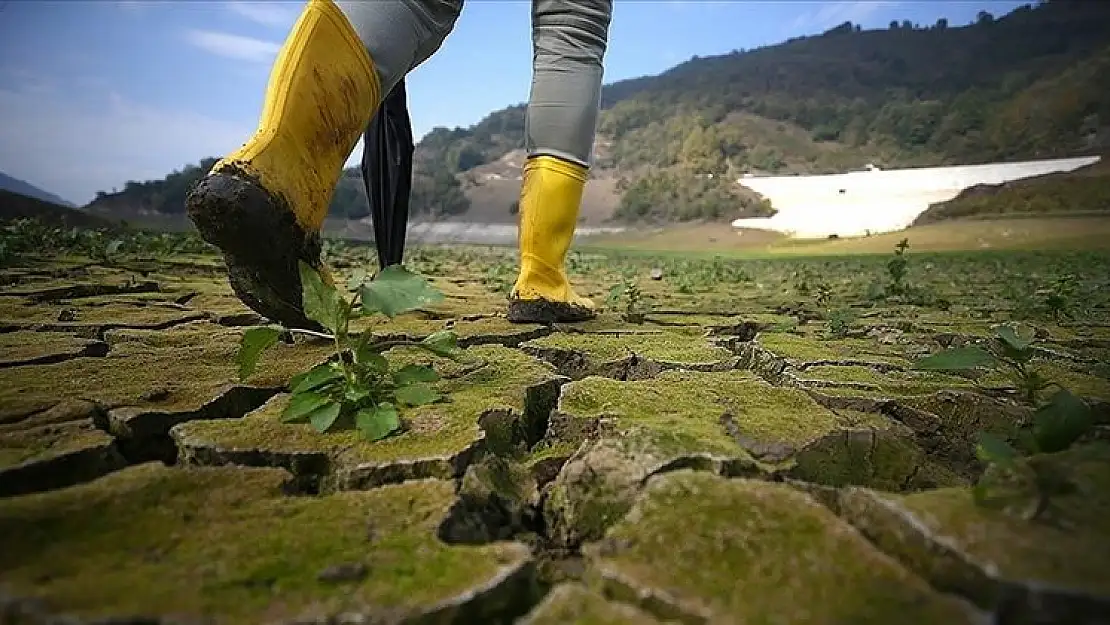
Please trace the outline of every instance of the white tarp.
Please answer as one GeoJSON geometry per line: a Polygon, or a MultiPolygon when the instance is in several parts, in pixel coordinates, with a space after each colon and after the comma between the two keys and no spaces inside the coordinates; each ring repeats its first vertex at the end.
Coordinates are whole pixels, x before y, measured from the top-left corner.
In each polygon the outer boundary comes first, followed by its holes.
{"type": "Polygon", "coordinates": [[[952,199],[964,189],[979,184],[996,184],[1049,173],[1070,171],[1098,162],[1099,156],[1090,157],[950,167],[863,171],[816,176],[747,177],[736,182],[766,196],[778,212],[773,217],[735,220],[732,225],[737,228],[755,228],[777,231],[799,238],[823,238],[832,234],[852,236],[901,230],[907,227],[931,204],[952,199]]]}

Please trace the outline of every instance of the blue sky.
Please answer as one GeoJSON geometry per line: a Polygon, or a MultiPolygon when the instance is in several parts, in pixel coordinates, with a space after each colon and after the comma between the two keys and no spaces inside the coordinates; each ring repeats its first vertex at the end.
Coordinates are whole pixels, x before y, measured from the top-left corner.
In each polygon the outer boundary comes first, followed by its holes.
{"type": "MultiPolygon", "coordinates": [[[[303,4],[299,1],[160,0],[115,2],[107,0],[0,0],[0,170],[83,205],[98,191],[124,186],[125,181],[161,178],[172,169],[237,148],[255,127],[271,63],[303,4]]],[[[819,33],[848,19],[872,29],[903,18],[924,25],[946,16],[953,26],[970,22],[981,9],[1001,16],[1025,1],[782,1],[615,0],[605,82],[658,73],[695,55],[705,56],[776,43],[794,36],[819,33]]],[[[525,0],[468,0],[457,25],[439,52],[409,76],[409,101],[417,138],[436,126],[469,126],[494,110],[526,100],[530,83],[529,1],[525,0]]],[[[357,146],[349,162],[358,160],[362,148],[357,146]]]]}

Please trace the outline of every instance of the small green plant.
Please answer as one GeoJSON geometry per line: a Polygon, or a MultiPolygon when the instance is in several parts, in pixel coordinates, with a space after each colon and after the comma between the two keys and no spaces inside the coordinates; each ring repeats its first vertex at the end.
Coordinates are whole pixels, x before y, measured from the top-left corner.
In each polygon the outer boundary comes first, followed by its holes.
{"type": "Polygon", "coordinates": [[[905,281],[905,277],[908,269],[908,261],[904,252],[909,248],[908,238],[904,238],[895,246],[894,257],[887,262],[887,269],[890,280],[887,287],[887,291],[891,294],[896,295],[902,295],[908,293],[908,286],[905,281]]]}
{"type": "Polygon", "coordinates": [[[793,272],[794,288],[799,294],[806,295],[810,294],[815,288],[819,288],[821,283],[820,276],[815,270],[808,266],[804,266],[793,272]]]}
{"type": "Polygon", "coordinates": [[[1023,403],[1035,406],[1040,392],[1054,384],[1043,376],[1032,363],[1036,353],[1034,343],[1034,332],[1029,328],[1018,330],[1010,326],[1000,325],[994,327],[995,336],[984,345],[971,345],[953,348],[919,359],[915,364],[917,369],[928,370],[996,372],[1011,380],[1023,403]]]}
{"type": "Polygon", "coordinates": [[[980,432],[976,455],[986,468],[973,489],[973,495],[976,503],[985,507],[1007,508],[1016,503],[1032,501],[1034,505],[1025,507],[1022,516],[1030,520],[1038,518],[1048,507],[1052,496],[1067,493],[1071,484],[1058,467],[1037,457],[1066,450],[1092,429],[1094,422],[1091,409],[1084,401],[1062,386],[1048,401],[1037,409],[1030,423],[1022,425],[1017,431],[1015,445],[990,432],[980,432]]]}
{"type": "Polygon", "coordinates": [[[675,274],[670,274],[677,277],[672,281],[676,286],[676,292],[681,294],[690,295],[695,293],[695,285],[693,280],[687,275],[683,273],[677,273],[675,274]]]}
{"type": "Polygon", "coordinates": [[[124,244],[124,240],[116,239],[100,245],[90,248],[89,253],[90,257],[97,262],[106,266],[114,266],[120,259],[120,251],[124,244]]]}
{"type": "Polygon", "coordinates": [[[949,349],[918,360],[915,368],[926,370],[993,370],[1008,376],[1017,388],[1021,401],[1036,408],[1031,423],[1018,425],[1013,444],[990,432],[980,432],[976,455],[987,467],[974,490],[974,498],[982,505],[1005,504],[1033,493],[1036,505],[1026,513],[1027,518],[1036,518],[1047,507],[1050,496],[1062,492],[1067,486],[1066,480],[1049,464],[1031,461],[1026,457],[1063,451],[1093,428],[1094,422],[1090,406],[1061,385],[1044,377],[1032,364],[1035,355],[1032,331],[1020,333],[1011,326],[995,326],[996,335],[986,348],[974,345],[949,349]],[[1058,387],[1056,391],[1045,403],[1038,403],[1040,392],[1052,386],[1058,387]],[[1012,492],[1000,497],[992,496],[994,490],[1006,490],[1008,486],[1012,492]]]}
{"type": "Polygon", "coordinates": [[[840,308],[827,312],[826,330],[829,336],[833,338],[843,338],[847,336],[857,317],[856,312],[849,308],[840,308]]]}
{"type": "Polygon", "coordinates": [[[1078,285],[1075,275],[1067,274],[1058,277],[1050,288],[1037,290],[1035,294],[1041,298],[1039,304],[1048,317],[1058,322],[1075,316],[1079,308],[1078,285]]]}
{"type": "Polygon", "coordinates": [[[622,318],[629,323],[643,324],[650,309],[650,305],[644,297],[633,275],[626,275],[620,282],[611,288],[607,297],[607,305],[614,308],[623,307],[622,318]]]}
{"type": "MultiPolygon", "coordinates": [[[[287,327],[288,332],[305,334],[332,340],[335,350],[334,358],[293,378],[290,383],[291,397],[280,419],[287,423],[308,422],[319,432],[354,427],[369,441],[380,440],[402,428],[397,406],[420,406],[438,401],[441,395],[429,385],[440,378],[431,367],[409,363],[396,369],[384,353],[393,347],[406,346],[416,348],[440,357],[455,359],[459,358],[456,335],[450,331],[437,332],[420,341],[399,340],[375,342],[369,329],[354,337],[348,330],[351,318],[379,315],[389,318],[441,300],[442,294],[421,277],[398,265],[385,268],[370,281],[358,274],[346,286],[356,294],[348,301],[335,287],[325,283],[315,269],[302,262],[300,267],[305,315],[328,330],[330,334],[287,327]]],[[[244,380],[253,373],[264,351],[279,342],[283,330],[275,327],[255,327],[243,334],[237,358],[240,378],[244,380]]]]}
{"type": "Polygon", "coordinates": [[[516,273],[514,268],[509,262],[501,261],[488,266],[480,281],[493,292],[498,293],[509,294],[516,280],[516,273]]]}

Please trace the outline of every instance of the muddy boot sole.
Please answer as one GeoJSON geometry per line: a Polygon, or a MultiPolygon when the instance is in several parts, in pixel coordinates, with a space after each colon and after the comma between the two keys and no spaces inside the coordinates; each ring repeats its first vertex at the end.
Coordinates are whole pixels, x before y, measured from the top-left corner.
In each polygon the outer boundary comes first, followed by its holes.
{"type": "Polygon", "coordinates": [[[530,300],[511,299],[508,306],[507,319],[513,323],[532,323],[549,325],[555,323],[572,323],[586,321],[596,317],[597,313],[589,308],[564,302],[556,302],[542,299],[530,300]]]}
{"type": "Polygon", "coordinates": [[[321,326],[304,315],[298,261],[302,260],[320,270],[321,242],[319,233],[307,233],[298,225],[292,212],[246,176],[221,173],[207,176],[197,183],[186,198],[186,211],[204,240],[222,250],[232,289],[245,304],[260,315],[288,327],[321,330],[321,326]]]}

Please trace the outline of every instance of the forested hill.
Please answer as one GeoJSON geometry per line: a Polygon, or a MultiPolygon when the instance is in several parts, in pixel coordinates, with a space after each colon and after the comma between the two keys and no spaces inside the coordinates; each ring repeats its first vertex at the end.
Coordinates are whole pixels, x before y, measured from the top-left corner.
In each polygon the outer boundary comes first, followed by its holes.
{"type": "MultiPolygon", "coordinates": [[[[871,162],[882,167],[967,163],[1072,155],[1110,146],[1110,1],[1050,0],[997,17],[985,12],[971,25],[891,23],[889,28],[865,31],[849,22],[818,36],[800,38],[759,49],[690,60],[660,75],[609,84],[603,91],[595,177],[614,180],[614,216],[621,219],[675,220],[734,217],[766,210],[754,196],[738,196],[734,178],[744,173],[820,173],[858,169],[871,162]]],[[[464,212],[483,184],[480,173],[523,143],[524,109],[519,104],[493,113],[470,129],[433,129],[418,145],[413,211],[446,214],[464,212]]],[[[332,210],[335,215],[361,216],[366,211],[357,176],[343,181],[332,210]]]]}

